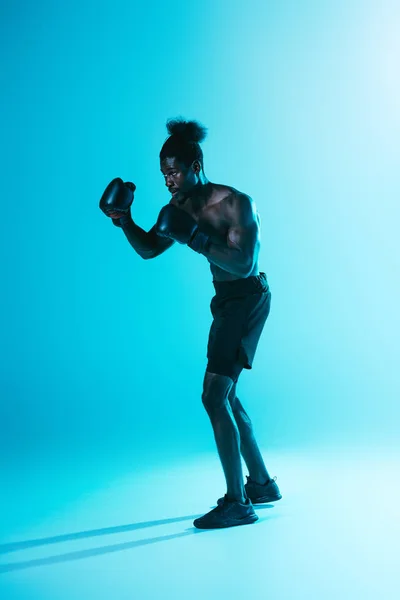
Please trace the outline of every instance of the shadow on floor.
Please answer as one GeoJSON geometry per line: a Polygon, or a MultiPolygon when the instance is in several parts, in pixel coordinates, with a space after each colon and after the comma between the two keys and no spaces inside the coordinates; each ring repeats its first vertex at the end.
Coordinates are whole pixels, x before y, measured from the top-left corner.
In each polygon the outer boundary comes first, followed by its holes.
{"type": "MultiPolygon", "coordinates": [[[[0,574],[39,566],[43,566],[87,558],[130,549],[137,547],[184,537],[195,534],[206,533],[214,530],[199,530],[193,526],[183,532],[140,540],[111,545],[80,551],[76,551],[50,557],[5,564],[0,564],[0,574]]],[[[163,525],[168,525],[198,518],[200,514],[137,523],[73,533],[0,545],[0,553],[4,554],[50,544],[120,533],[151,527],[163,525]]],[[[256,508],[256,510],[273,508],[269,505],[256,508]]],[[[264,519],[259,519],[258,523],[264,519]]]]}

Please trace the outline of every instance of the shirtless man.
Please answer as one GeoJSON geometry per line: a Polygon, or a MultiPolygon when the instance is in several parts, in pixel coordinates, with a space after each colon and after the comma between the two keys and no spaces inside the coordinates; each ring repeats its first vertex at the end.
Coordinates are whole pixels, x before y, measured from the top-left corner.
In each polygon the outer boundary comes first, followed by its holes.
{"type": "Polygon", "coordinates": [[[208,340],[207,355],[208,361],[203,384],[202,401],[211,422],[227,485],[227,494],[218,500],[216,508],[194,521],[194,526],[201,529],[221,528],[252,523],[258,519],[252,504],[278,501],[281,495],[275,479],[270,478],[255,438],[252,424],[235,391],[242,368],[251,369],[257,345],[270,309],[271,295],[265,273],[259,272],[258,259],[260,244],[260,219],[253,200],[247,195],[229,186],[212,183],[205,177],[201,144],[207,134],[205,128],[197,122],[176,119],[167,121],[168,137],[160,152],[160,168],[173,199],[160,211],[156,224],[147,232],[133,222],[130,211],[135,185],[117,178],[113,180],[106,189],[100,201],[100,207],[116,226],[121,227],[129,243],[140,257],[147,259],[156,257],[178,242],[205,256],[210,265],[215,291],[211,304],[213,319],[208,340]],[[243,485],[241,453],[249,471],[247,483],[243,485]]]}

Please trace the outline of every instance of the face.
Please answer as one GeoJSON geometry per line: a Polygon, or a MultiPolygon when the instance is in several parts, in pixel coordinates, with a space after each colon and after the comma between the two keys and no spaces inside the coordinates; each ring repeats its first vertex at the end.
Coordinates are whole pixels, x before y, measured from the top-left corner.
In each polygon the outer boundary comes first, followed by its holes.
{"type": "Polygon", "coordinates": [[[199,179],[200,165],[198,161],[194,161],[191,166],[187,167],[176,159],[174,158],[166,158],[161,163],[161,171],[164,176],[166,185],[171,193],[173,198],[179,201],[184,201],[194,186],[198,183],[199,179]]]}

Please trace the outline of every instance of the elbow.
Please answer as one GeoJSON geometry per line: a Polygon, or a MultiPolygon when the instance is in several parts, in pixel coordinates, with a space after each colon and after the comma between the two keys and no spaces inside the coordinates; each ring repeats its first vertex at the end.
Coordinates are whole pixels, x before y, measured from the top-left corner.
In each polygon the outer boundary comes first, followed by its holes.
{"type": "Polygon", "coordinates": [[[230,272],[240,278],[246,278],[250,276],[252,271],[252,268],[241,266],[235,266],[235,268],[230,269],[230,272]]]}
{"type": "Polygon", "coordinates": [[[247,269],[240,274],[241,278],[248,278],[251,274],[252,269],[251,271],[251,269],[247,269]]]}
{"type": "Polygon", "coordinates": [[[240,275],[242,278],[246,278],[250,276],[253,270],[254,264],[255,263],[251,260],[252,261],[247,261],[243,264],[241,266],[240,271],[240,275]]]}
{"type": "Polygon", "coordinates": [[[139,253],[138,253],[141,258],[145,260],[148,260],[153,258],[157,255],[152,251],[143,251],[139,253]]]}

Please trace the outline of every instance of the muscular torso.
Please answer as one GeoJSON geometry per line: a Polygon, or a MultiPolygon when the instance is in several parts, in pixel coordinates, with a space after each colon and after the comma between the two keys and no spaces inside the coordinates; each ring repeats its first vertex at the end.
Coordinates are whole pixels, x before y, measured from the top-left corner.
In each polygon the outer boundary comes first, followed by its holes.
{"type": "MultiPolygon", "coordinates": [[[[233,217],[232,200],[233,196],[239,192],[233,188],[228,186],[217,184],[209,184],[209,190],[208,197],[202,201],[195,199],[188,198],[184,202],[178,204],[175,200],[171,200],[171,203],[176,205],[187,212],[195,219],[202,231],[210,236],[212,242],[227,245],[228,230],[232,227],[233,217]]],[[[226,281],[238,279],[238,276],[219,267],[209,261],[212,275],[214,280],[219,281],[226,281]]],[[[259,272],[258,260],[259,242],[254,249],[254,265],[250,275],[257,275],[259,272]]],[[[257,211],[255,209],[255,216],[259,235],[260,223],[260,219],[257,211]]]]}

